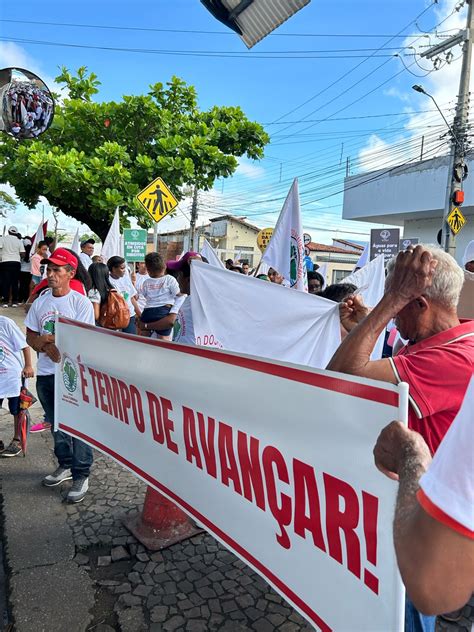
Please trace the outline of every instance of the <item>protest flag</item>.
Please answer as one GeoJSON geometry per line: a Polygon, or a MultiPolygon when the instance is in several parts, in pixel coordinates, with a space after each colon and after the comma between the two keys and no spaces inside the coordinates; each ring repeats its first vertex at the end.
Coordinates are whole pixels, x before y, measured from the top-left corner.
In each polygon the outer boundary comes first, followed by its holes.
{"type": "Polygon", "coordinates": [[[40,222],[32,243],[30,252],[33,254],[36,252],[37,244],[41,241],[46,237],[47,230],[47,226],[48,222],[39,221],[40,222]]]}
{"type": "Polygon", "coordinates": [[[201,255],[206,258],[209,264],[215,267],[220,267],[224,268],[225,267],[223,263],[207,239],[205,239],[202,248],[200,252],[201,255]]]}
{"type": "Polygon", "coordinates": [[[307,292],[307,275],[304,263],[304,242],[299,201],[298,180],[295,178],[283,206],[274,231],[261,261],[278,271],[292,288],[307,292]]]}
{"type": "Polygon", "coordinates": [[[79,227],[78,227],[71,246],[71,249],[78,254],[80,253],[79,231],[79,227]]]}
{"type": "Polygon", "coordinates": [[[102,247],[101,255],[105,264],[113,256],[123,256],[123,247],[121,241],[120,228],[119,211],[117,206],[113,221],[102,247]]]}

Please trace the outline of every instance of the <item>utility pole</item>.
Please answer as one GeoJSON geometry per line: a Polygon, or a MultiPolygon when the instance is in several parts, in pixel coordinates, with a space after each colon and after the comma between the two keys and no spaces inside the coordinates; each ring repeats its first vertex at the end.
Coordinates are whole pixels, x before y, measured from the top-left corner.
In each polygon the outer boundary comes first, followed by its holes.
{"type": "Polygon", "coordinates": [[[467,132],[469,113],[470,91],[470,80],[474,23],[473,0],[468,0],[468,13],[466,31],[466,39],[464,47],[457,107],[453,127],[457,140],[453,137],[451,150],[452,158],[449,165],[447,192],[445,210],[443,220],[442,245],[445,251],[450,253],[454,258],[456,251],[456,239],[447,222],[447,218],[455,205],[454,199],[456,192],[462,190],[464,174],[464,161],[466,150],[467,132]]]}
{"type": "Polygon", "coordinates": [[[190,223],[189,244],[189,250],[194,252],[194,247],[195,231],[198,214],[198,189],[195,185],[193,192],[193,199],[192,203],[190,223]]]}
{"type": "Polygon", "coordinates": [[[444,250],[454,257],[456,250],[456,240],[446,220],[455,206],[459,205],[463,202],[455,199],[463,188],[463,181],[467,173],[464,160],[467,149],[467,135],[470,94],[470,82],[474,21],[473,6],[474,0],[466,0],[468,7],[466,29],[425,52],[421,56],[430,59],[448,50],[459,43],[464,42],[463,55],[456,112],[452,127],[448,125],[451,135],[451,149],[448,164],[448,175],[443,219],[441,244],[444,250]]]}

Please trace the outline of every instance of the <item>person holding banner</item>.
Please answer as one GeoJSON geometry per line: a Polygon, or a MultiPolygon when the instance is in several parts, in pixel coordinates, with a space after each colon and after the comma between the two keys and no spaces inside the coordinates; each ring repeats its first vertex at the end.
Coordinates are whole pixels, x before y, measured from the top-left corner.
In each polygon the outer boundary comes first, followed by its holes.
{"type": "MultiPolygon", "coordinates": [[[[389,262],[384,295],[379,303],[369,313],[358,294],[348,298],[341,309],[341,323],[350,333],[342,342],[327,367],[331,370],[393,383],[408,382],[410,396],[409,427],[421,434],[431,453],[435,453],[460,408],[471,377],[474,360],[474,320],[459,321],[456,310],[464,279],[462,270],[451,256],[438,248],[419,244],[399,253],[397,257],[389,262]],[[394,357],[371,361],[370,357],[377,340],[393,317],[402,338],[409,341],[394,357]]],[[[406,629],[416,632],[434,632],[435,620],[416,611],[412,603],[407,599],[406,616],[406,629]]]]}
{"type": "Polygon", "coordinates": [[[327,369],[393,383],[408,382],[410,389],[409,427],[419,432],[429,446],[431,453],[435,452],[460,408],[469,382],[474,361],[474,320],[459,320],[456,309],[464,279],[462,270],[451,256],[439,248],[420,244],[400,253],[389,262],[384,297],[369,313],[358,294],[348,298],[341,309],[341,323],[350,333],[342,342],[328,365],[327,369]],[[378,338],[393,317],[402,338],[409,341],[394,357],[371,361],[370,356],[378,338]]]}
{"type": "Polygon", "coordinates": [[[394,541],[399,568],[409,596],[420,611],[434,615],[453,611],[464,606],[474,591],[474,467],[473,446],[474,412],[474,377],[471,378],[462,406],[433,459],[427,445],[419,434],[406,428],[404,424],[394,421],[383,429],[374,448],[375,463],[380,470],[389,477],[399,481],[399,485],[394,522],[394,541]]]}
{"type": "MultiPolygon", "coordinates": [[[[43,264],[47,264],[48,289],[33,302],[25,320],[27,331],[27,344],[39,353],[37,368],[37,392],[45,413],[46,422],[54,424],[55,366],[62,358],[55,344],[55,330],[56,316],[59,315],[92,325],[96,324],[92,304],[88,298],[71,289],[71,281],[74,277],[78,266],[78,257],[71,251],[59,247],[48,259],[41,260],[43,264]]],[[[83,442],[60,431],[53,431],[54,449],[59,465],[54,472],[43,479],[43,484],[48,487],[57,486],[67,480],[73,479],[73,484],[67,496],[68,502],[75,503],[82,501],[88,490],[88,479],[93,459],[92,449],[83,442]]],[[[77,375],[72,377],[77,380],[77,375]]]]}

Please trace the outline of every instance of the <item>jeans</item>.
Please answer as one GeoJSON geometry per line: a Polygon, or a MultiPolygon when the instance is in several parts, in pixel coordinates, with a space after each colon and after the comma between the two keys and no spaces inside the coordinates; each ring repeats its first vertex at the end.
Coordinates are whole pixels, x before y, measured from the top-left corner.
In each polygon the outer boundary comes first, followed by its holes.
{"type": "Polygon", "coordinates": [[[405,604],[405,632],[435,632],[436,616],[432,616],[424,615],[418,611],[408,597],[406,597],[405,604]]]}
{"type": "MultiPolygon", "coordinates": [[[[88,477],[93,460],[93,453],[91,447],[82,441],[59,430],[55,432],[52,424],[52,431],[54,442],[54,452],[60,466],[67,469],[71,469],[73,480],[83,477],[88,477]]],[[[37,376],[37,393],[45,413],[45,418],[47,422],[54,424],[54,375],[37,376]]]]}
{"type": "Polygon", "coordinates": [[[124,333],[133,334],[137,334],[136,329],[135,316],[131,314],[129,325],[128,323],[127,327],[120,330],[124,333]]]}
{"type": "Polygon", "coordinates": [[[8,303],[10,300],[10,291],[11,293],[11,303],[18,303],[19,289],[19,283],[21,267],[21,263],[13,261],[6,261],[4,262],[0,262],[0,275],[1,285],[0,292],[3,297],[3,300],[8,303]]]}

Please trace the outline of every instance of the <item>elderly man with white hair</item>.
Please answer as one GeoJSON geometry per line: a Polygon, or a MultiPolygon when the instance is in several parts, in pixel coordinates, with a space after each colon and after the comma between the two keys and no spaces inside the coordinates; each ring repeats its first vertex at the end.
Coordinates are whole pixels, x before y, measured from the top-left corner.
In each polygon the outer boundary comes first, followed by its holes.
{"type": "Polygon", "coordinates": [[[358,295],[348,299],[341,310],[341,322],[350,332],[332,358],[327,369],[393,383],[408,382],[410,396],[409,427],[422,435],[433,454],[439,445],[460,407],[471,375],[474,358],[474,320],[459,320],[456,309],[464,279],[463,271],[451,256],[435,246],[420,245],[402,252],[389,262],[384,296],[370,314],[358,295]],[[402,338],[409,341],[395,357],[371,361],[370,356],[379,336],[393,318],[402,338]]]}
{"type": "MultiPolygon", "coordinates": [[[[452,257],[437,247],[420,244],[400,253],[389,262],[384,296],[370,314],[358,296],[349,297],[341,309],[341,322],[349,333],[332,358],[327,369],[393,383],[407,382],[409,386],[409,428],[422,435],[432,455],[436,451],[460,409],[471,378],[474,361],[474,320],[459,320],[457,306],[464,280],[463,271],[452,257]],[[409,342],[392,358],[371,361],[370,357],[378,337],[393,318],[401,336],[409,342]]],[[[425,632],[434,630],[435,618],[422,616],[407,599],[406,618],[406,630],[425,632]]]]}

